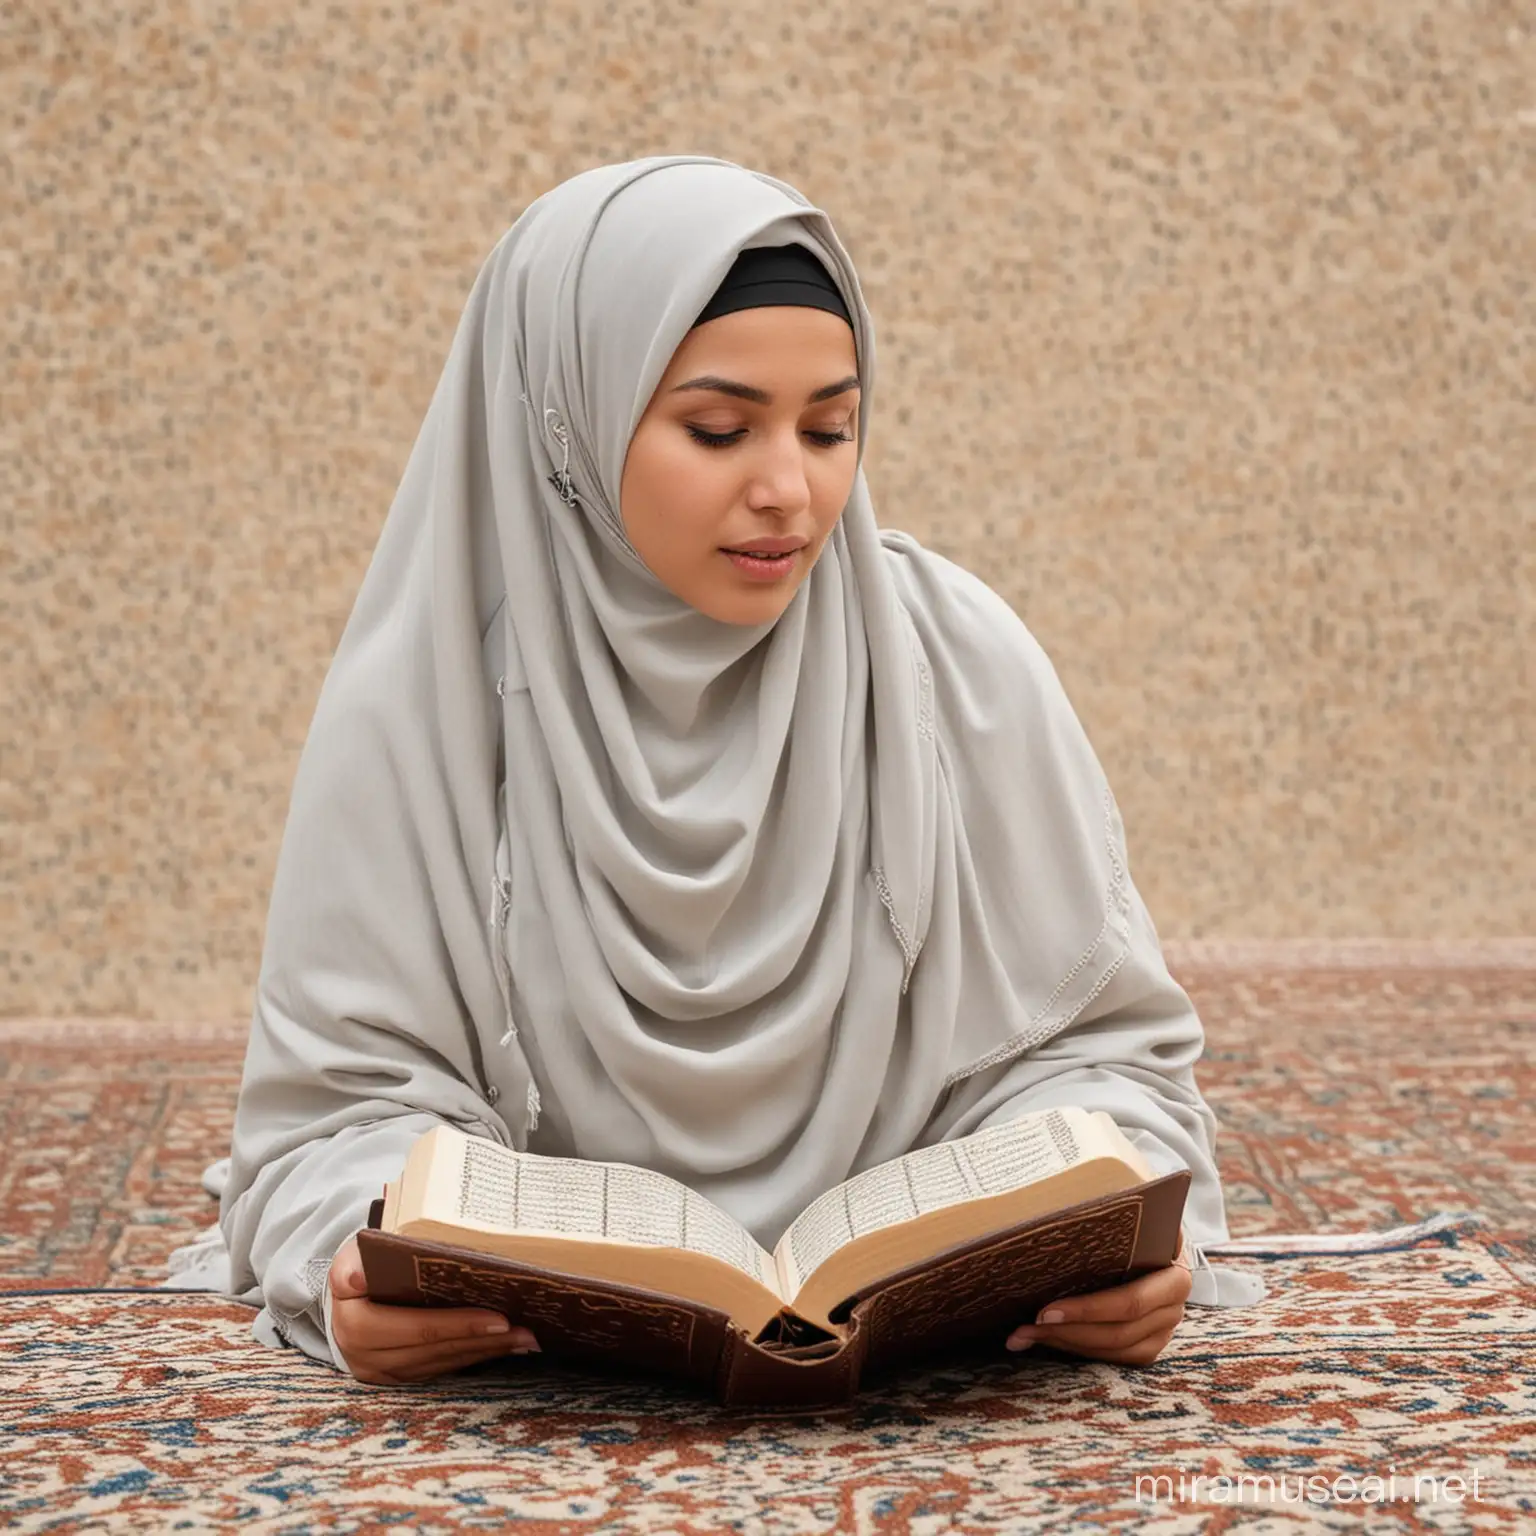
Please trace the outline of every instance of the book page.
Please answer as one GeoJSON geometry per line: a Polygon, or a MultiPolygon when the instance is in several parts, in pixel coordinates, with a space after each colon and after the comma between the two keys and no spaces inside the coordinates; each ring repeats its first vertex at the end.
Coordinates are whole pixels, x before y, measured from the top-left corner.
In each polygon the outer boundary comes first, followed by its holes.
{"type": "Polygon", "coordinates": [[[822,1195],[793,1222],[778,1247],[787,1295],[792,1296],[828,1256],[857,1237],[965,1200],[1003,1193],[1052,1175],[1083,1159],[1084,1147],[1074,1128],[1073,1115],[1053,1108],[965,1137],[919,1149],[869,1169],[822,1195]]]}
{"type": "Polygon", "coordinates": [[[523,1153],[477,1137],[464,1137],[462,1173],[448,1220],[506,1230],[672,1247],[708,1255],[749,1274],[773,1292],[778,1290],[772,1259],[740,1223],[703,1196],[667,1176],[631,1165],[523,1153]]]}

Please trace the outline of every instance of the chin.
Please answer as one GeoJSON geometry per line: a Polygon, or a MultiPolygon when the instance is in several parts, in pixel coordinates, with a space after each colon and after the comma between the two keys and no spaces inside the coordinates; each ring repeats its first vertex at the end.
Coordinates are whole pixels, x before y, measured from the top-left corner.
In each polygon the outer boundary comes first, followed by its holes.
{"type": "Polygon", "coordinates": [[[652,571],[678,599],[697,611],[719,622],[741,627],[758,627],[775,621],[789,605],[810,575],[815,565],[814,559],[804,571],[781,582],[756,586],[733,582],[730,576],[674,584],[659,572],[652,571]]]}
{"type": "Polygon", "coordinates": [[[788,606],[798,588],[798,584],[793,589],[742,600],[739,596],[729,595],[718,597],[707,606],[696,603],[693,606],[720,622],[743,627],[757,627],[777,619],[788,606]]]}

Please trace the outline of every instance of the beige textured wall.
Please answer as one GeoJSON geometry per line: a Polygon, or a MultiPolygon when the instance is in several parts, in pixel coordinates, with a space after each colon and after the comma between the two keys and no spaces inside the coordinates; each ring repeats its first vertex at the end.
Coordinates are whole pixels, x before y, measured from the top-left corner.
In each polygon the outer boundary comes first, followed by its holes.
{"type": "Polygon", "coordinates": [[[1536,14],[1527,3],[1146,4],[693,4],[248,4],[38,5],[1,9],[0,502],[5,673],[0,1013],[185,1015],[248,1009],[291,778],[323,677],[478,265],[521,205],[586,165],[664,151],[713,153],[784,176],[832,215],[861,269],[883,349],[869,470],[879,515],[984,576],[1018,608],[1052,655],[1120,794],[1137,877],[1165,938],[1341,936],[1472,938],[1536,933],[1532,755],[1536,468],[1536,14]]]}

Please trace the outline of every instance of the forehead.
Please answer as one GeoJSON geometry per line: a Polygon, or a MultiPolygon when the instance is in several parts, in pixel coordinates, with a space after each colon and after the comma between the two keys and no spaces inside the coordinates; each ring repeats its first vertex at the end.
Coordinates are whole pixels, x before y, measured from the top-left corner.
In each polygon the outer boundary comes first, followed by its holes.
{"type": "Polygon", "coordinates": [[[695,373],[723,374],[749,384],[763,381],[749,376],[749,370],[789,380],[807,380],[809,388],[856,371],[856,350],[852,329],[841,317],[817,308],[793,306],[769,306],[736,311],[711,320],[689,331],[675,353],[661,384],[668,388],[695,373]]]}

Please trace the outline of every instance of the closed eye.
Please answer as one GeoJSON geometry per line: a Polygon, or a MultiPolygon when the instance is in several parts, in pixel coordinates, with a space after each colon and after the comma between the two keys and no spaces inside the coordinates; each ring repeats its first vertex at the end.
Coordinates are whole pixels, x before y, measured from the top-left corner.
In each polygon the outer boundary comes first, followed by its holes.
{"type": "MultiPolygon", "coordinates": [[[[713,448],[723,448],[731,446],[743,436],[747,429],[737,429],[730,433],[716,434],[690,424],[685,424],[687,430],[696,441],[705,446],[713,448]]],[[[805,434],[821,446],[830,447],[854,441],[852,435],[846,432],[836,433],[809,431],[805,434]]]]}

